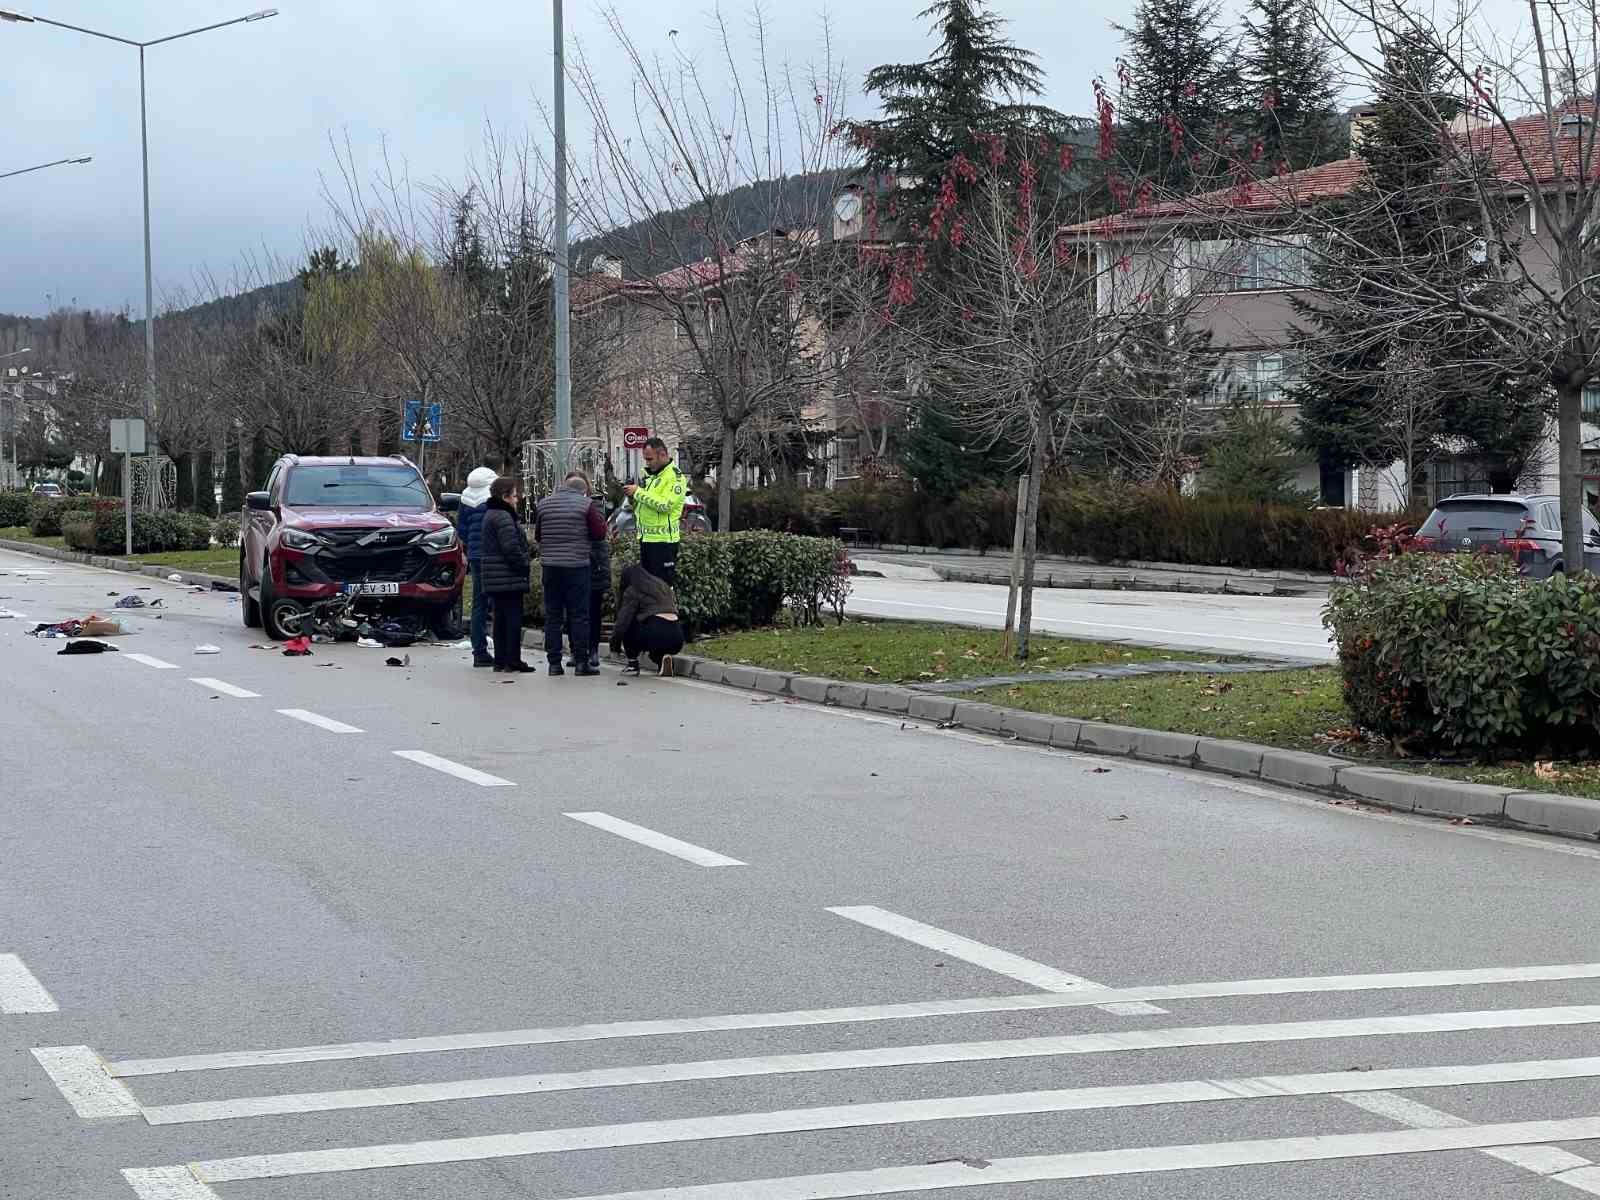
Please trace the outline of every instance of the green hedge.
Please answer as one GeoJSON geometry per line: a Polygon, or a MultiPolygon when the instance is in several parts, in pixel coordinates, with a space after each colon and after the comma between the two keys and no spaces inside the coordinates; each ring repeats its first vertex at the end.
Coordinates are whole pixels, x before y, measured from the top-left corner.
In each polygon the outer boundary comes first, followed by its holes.
{"type": "MultiPolygon", "coordinates": [[[[204,550],[211,546],[213,522],[199,513],[153,512],[136,512],[133,516],[133,550],[135,554],[204,550]]],[[[93,511],[65,522],[63,537],[69,547],[88,553],[120,554],[125,552],[125,519],[121,502],[102,500],[94,503],[93,511]]]]}
{"type": "Polygon", "coordinates": [[[25,526],[30,524],[33,497],[26,491],[0,491],[0,528],[9,528],[25,526]]]}
{"type": "MultiPolygon", "coordinates": [[[[837,539],[789,535],[765,530],[736,533],[696,535],[683,540],[678,551],[676,589],[680,613],[691,634],[725,628],[761,627],[785,618],[800,624],[818,624],[828,612],[841,619],[850,589],[849,561],[837,539]]],[[[614,613],[622,568],[639,560],[637,539],[627,536],[612,538],[613,587],[606,611],[614,613]]],[[[544,608],[538,562],[535,558],[532,585],[525,603],[524,620],[529,625],[543,624],[544,608]]]]}
{"type": "Polygon", "coordinates": [[[1357,724],[1410,750],[1446,749],[1488,758],[1512,755],[1541,757],[1592,752],[1600,726],[1600,696],[1593,684],[1600,675],[1600,577],[1589,574],[1534,583],[1521,576],[1508,556],[1404,552],[1366,561],[1334,589],[1324,617],[1337,642],[1347,704],[1357,724]]]}
{"type": "Polygon", "coordinates": [[[33,537],[54,537],[63,535],[63,522],[73,515],[93,513],[95,503],[93,497],[74,497],[59,499],[37,497],[32,499],[29,511],[28,524],[33,537]]]}
{"type": "MultiPolygon", "coordinates": [[[[1071,485],[1048,480],[1041,497],[1039,544],[1043,554],[1089,557],[1103,562],[1135,560],[1256,568],[1330,572],[1360,546],[1373,527],[1392,523],[1396,517],[1338,509],[1306,509],[1215,497],[1185,497],[1163,491],[1128,487],[1071,485]]],[[[1015,523],[1015,487],[975,487],[947,502],[920,492],[901,480],[824,491],[780,488],[740,490],[734,498],[735,525],[741,529],[768,529],[815,536],[837,536],[843,526],[873,530],[886,543],[986,550],[1010,547],[1015,523]]]]}

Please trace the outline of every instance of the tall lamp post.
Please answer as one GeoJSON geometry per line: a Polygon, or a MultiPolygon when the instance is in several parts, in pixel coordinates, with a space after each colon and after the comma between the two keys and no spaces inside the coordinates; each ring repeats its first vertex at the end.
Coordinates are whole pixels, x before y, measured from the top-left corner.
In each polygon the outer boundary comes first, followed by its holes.
{"type": "MultiPolygon", "coordinates": [[[[17,452],[16,448],[17,432],[15,428],[18,408],[14,397],[12,402],[13,424],[12,436],[13,444],[13,462],[8,483],[12,487],[15,483],[17,452]]],[[[0,476],[4,476],[6,471],[4,451],[4,418],[3,407],[0,407],[0,476]]],[[[24,347],[15,351],[0,355],[0,361],[32,352],[31,347],[24,347]]]]}
{"type": "Polygon", "coordinates": [[[92,156],[84,156],[82,157],[68,158],[25,168],[0,173],[0,179],[12,177],[61,165],[76,164],[86,164],[92,161],[92,156]]]}
{"type": "Polygon", "coordinates": [[[570,465],[573,434],[571,401],[568,178],[565,116],[563,0],[552,0],[554,52],[554,103],[553,108],[555,175],[555,260],[553,277],[555,405],[557,448],[557,485],[570,465]]]}
{"type": "MultiPolygon", "coordinates": [[[[146,305],[145,326],[145,395],[147,415],[153,428],[157,419],[153,314],[153,282],[150,223],[150,201],[146,99],[145,52],[147,48],[234,25],[253,22],[276,16],[279,10],[266,9],[243,16],[143,42],[41,17],[0,8],[0,22],[25,23],[48,25],[132,47],[138,50],[140,78],[141,151],[142,165],[145,292],[146,305]]],[[[149,499],[152,510],[156,507],[156,440],[153,436],[148,448],[151,486],[149,499]]]]}

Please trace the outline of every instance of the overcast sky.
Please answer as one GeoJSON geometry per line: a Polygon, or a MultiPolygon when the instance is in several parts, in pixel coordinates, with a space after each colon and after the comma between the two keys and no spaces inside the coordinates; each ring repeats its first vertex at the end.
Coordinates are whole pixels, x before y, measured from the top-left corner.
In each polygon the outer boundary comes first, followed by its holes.
{"type": "MultiPolygon", "coordinates": [[[[370,167],[384,138],[416,179],[462,178],[464,160],[479,148],[486,117],[501,129],[544,129],[534,100],[549,97],[551,82],[549,4],[539,0],[279,0],[280,16],[152,48],[147,52],[154,254],[158,310],[164,294],[193,290],[198,271],[227,279],[247,252],[299,260],[308,227],[327,220],[318,173],[334,170],[328,135],[347,136],[370,167]]],[[[143,311],[137,51],[45,25],[0,22],[0,173],[71,155],[94,155],[93,164],[61,167],[0,181],[0,312],[39,314],[62,304],[143,311]]],[[[993,0],[1017,41],[1038,53],[1051,78],[1047,102],[1070,113],[1090,112],[1089,82],[1097,72],[1109,75],[1121,40],[1110,23],[1126,19],[1131,0],[993,0]]],[[[257,0],[2,0],[27,12],[141,41],[251,12],[257,0]]],[[[832,0],[831,25],[853,89],[876,63],[915,60],[930,44],[918,13],[927,0],[832,0]]],[[[667,47],[674,28],[680,50],[708,45],[708,0],[615,0],[636,41],[647,50],[667,47]]],[[[807,0],[768,4],[775,41],[797,63],[818,58],[823,9],[807,0]]],[[[593,0],[567,0],[568,37],[582,41],[603,72],[610,55],[593,0]]],[[[726,0],[725,11],[743,19],[743,0],[726,0]]],[[[619,67],[611,76],[622,86],[628,75],[619,67]]]]}

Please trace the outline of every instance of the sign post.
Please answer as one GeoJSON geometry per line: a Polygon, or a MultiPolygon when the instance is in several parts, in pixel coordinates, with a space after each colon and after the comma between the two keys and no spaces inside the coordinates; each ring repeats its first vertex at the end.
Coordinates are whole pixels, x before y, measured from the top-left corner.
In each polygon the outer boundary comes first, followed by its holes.
{"type": "Polygon", "coordinates": [[[646,427],[625,427],[623,431],[623,444],[627,460],[627,470],[630,478],[637,478],[638,473],[635,469],[635,455],[641,451],[650,437],[650,430],[646,427]]]}
{"type": "Polygon", "coordinates": [[[426,477],[423,467],[427,444],[440,442],[442,434],[442,402],[433,402],[424,406],[422,399],[409,399],[404,402],[402,440],[407,442],[416,441],[419,446],[418,470],[426,477]]]}
{"type": "Polygon", "coordinates": [[[109,422],[110,448],[113,453],[122,453],[124,462],[123,483],[124,495],[125,554],[131,556],[133,552],[132,523],[132,488],[131,465],[133,456],[146,454],[146,422],[142,419],[117,419],[109,422]]]}

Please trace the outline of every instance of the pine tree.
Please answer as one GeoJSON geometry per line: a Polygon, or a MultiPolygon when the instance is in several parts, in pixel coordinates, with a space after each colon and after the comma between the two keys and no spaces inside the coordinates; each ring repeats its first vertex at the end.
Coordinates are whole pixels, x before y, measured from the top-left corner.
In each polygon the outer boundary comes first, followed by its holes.
{"type": "Polygon", "coordinates": [[[1009,444],[985,445],[960,418],[958,407],[952,401],[931,395],[914,409],[900,443],[900,457],[905,473],[930,495],[943,499],[952,499],[966,488],[982,484],[993,484],[1014,476],[1017,448],[1009,444]]]}
{"type": "Polygon", "coordinates": [[[1312,0],[1252,0],[1244,22],[1240,58],[1243,86],[1240,119],[1264,163],[1296,170],[1326,162],[1342,154],[1337,105],[1339,91],[1332,62],[1332,48],[1316,27],[1312,0]]]}
{"type": "Polygon", "coordinates": [[[959,154],[975,158],[984,137],[997,136],[1008,142],[1043,136],[1059,141],[1075,137],[1082,124],[1035,101],[1044,88],[1044,72],[1035,53],[1005,39],[1005,20],[987,10],[983,0],[936,0],[918,16],[931,22],[941,41],[929,58],[918,63],[881,65],[867,74],[863,91],[881,98],[882,118],[848,124],[847,131],[864,153],[867,171],[919,181],[898,200],[911,208],[910,222],[923,225],[937,202],[941,184],[959,154]]]}
{"type": "MultiPolygon", "coordinates": [[[[970,192],[977,173],[958,170],[960,162],[987,162],[986,156],[1026,151],[1040,160],[1037,186],[1042,194],[1056,191],[1062,171],[1072,171],[1073,153],[1057,151],[1039,157],[1038,145],[1061,147],[1081,139],[1083,123],[1036,102],[1046,81],[1036,54],[1005,39],[1005,21],[988,10],[983,0],[935,0],[919,16],[931,22],[939,43],[924,62],[882,65],[868,73],[863,90],[880,98],[883,117],[846,125],[873,178],[888,176],[898,181],[881,217],[894,228],[868,234],[910,241],[924,234],[918,253],[924,274],[947,271],[950,240],[937,237],[940,214],[957,210],[970,192]]],[[[971,484],[992,482],[1014,474],[1015,445],[979,448],[961,397],[942,393],[936,379],[912,416],[899,452],[909,476],[933,494],[950,497],[971,484]]],[[[944,303],[918,312],[921,295],[900,313],[902,323],[921,319],[931,324],[949,318],[953,291],[946,276],[939,287],[921,291],[938,293],[944,303]]]]}
{"type": "Polygon", "coordinates": [[[1461,287],[1486,309],[1500,302],[1497,284],[1481,255],[1482,216],[1469,191],[1443,182],[1441,130],[1421,113],[1415,96],[1432,93],[1432,106],[1448,121],[1460,105],[1444,89],[1450,70],[1437,51],[1403,38],[1389,47],[1376,103],[1356,145],[1367,175],[1347,197],[1326,206],[1326,219],[1342,223],[1346,234],[1313,264],[1311,297],[1292,300],[1304,349],[1299,380],[1288,394],[1298,406],[1297,443],[1317,456],[1326,483],[1356,465],[1384,466],[1394,460],[1391,373],[1395,361],[1415,361],[1432,367],[1427,383],[1438,412],[1436,447],[1463,438],[1492,460],[1492,472],[1500,482],[1515,478],[1541,429],[1542,388],[1512,369],[1461,363],[1460,347],[1493,341],[1468,317],[1408,308],[1402,279],[1431,278],[1447,293],[1461,287]]]}
{"type": "Polygon", "coordinates": [[[1204,0],[1139,0],[1131,25],[1115,27],[1124,35],[1127,50],[1119,67],[1123,85],[1121,98],[1122,154],[1131,172],[1162,187],[1181,190],[1193,184],[1200,171],[1194,159],[1208,147],[1219,147],[1231,141],[1230,116],[1239,105],[1237,56],[1218,24],[1218,4],[1204,0]]]}

